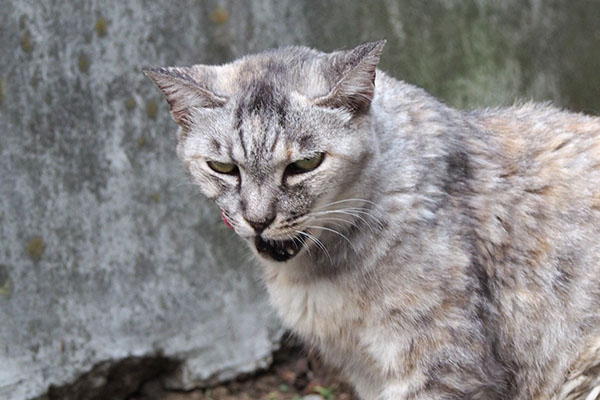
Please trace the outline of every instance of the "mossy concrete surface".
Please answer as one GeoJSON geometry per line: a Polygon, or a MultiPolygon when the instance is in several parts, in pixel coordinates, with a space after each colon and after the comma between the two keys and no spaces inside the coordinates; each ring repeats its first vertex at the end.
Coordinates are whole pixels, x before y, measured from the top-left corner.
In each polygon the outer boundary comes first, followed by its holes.
{"type": "Polygon", "coordinates": [[[185,176],[175,156],[175,129],[163,98],[140,72],[142,66],[225,62],[246,53],[282,45],[303,44],[327,50],[351,47],[362,41],[388,38],[380,67],[403,80],[422,86],[451,105],[468,108],[507,105],[517,100],[552,101],[562,107],[599,114],[600,108],[600,1],[396,0],[367,1],[270,0],[245,2],[232,0],[65,2],[45,5],[33,0],[3,0],[0,23],[0,399],[18,400],[64,392],[80,376],[129,359],[169,359],[179,366],[164,382],[172,387],[185,389],[266,366],[279,337],[279,326],[270,310],[247,248],[220,223],[218,210],[203,199],[185,176]]]}

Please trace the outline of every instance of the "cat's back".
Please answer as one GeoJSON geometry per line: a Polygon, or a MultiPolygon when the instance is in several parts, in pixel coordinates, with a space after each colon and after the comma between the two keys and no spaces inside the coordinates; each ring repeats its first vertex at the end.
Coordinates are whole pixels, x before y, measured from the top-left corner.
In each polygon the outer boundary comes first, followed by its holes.
{"type": "Polygon", "coordinates": [[[581,114],[562,111],[549,105],[528,104],[503,109],[480,111],[476,113],[478,121],[498,139],[500,154],[513,164],[514,174],[536,175],[551,186],[548,178],[552,177],[555,184],[567,180],[569,185],[586,182],[600,183],[600,122],[600,118],[581,114]]]}
{"type": "Polygon", "coordinates": [[[588,227],[596,233],[600,232],[600,118],[562,111],[551,106],[528,103],[518,107],[474,112],[476,123],[480,129],[483,139],[479,144],[484,158],[493,159],[494,171],[487,171],[488,175],[481,178],[496,189],[505,191],[515,207],[521,206],[523,212],[539,211],[531,222],[541,226],[546,221],[543,217],[563,219],[565,224],[588,227]]]}
{"type": "Polygon", "coordinates": [[[562,371],[571,370],[570,380],[555,399],[571,398],[568,393],[575,393],[578,379],[583,386],[599,379],[598,374],[593,372],[585,384],[581,377],[600,366],[600,352],[597,345],[600,340],[600,118],[562,111],[547,105],[526,104],[504,109],[477,111],[470,114],[482,135],[474,146],[474,158],[483,159],[480,170],[474,172],[479,181],[473,200],[478,237],[477,246],[489,275],[494,317],[504,321],[500,338],[515,356],[511,360],[515,368],[535,370],[537,365],[544,365],[536,379],[544,379],[550,387],[553,380],[561,381],[562,371]]]}
{"type": "MultiPolygon", "coordinates": [[[[571,253],[586,253],[590,247],[578,249],[577,244],[591,241],[599,252],[593,261],[588,259],[590,272],[600,274],[600,214],[600,118],[562,111],[551,106],[528,103],[522,106],[477,112],[476,118],[481,134],[480,141],[470,148],[475,150],[473,157],[476,161],[480,154],[484,165],[487,160],[491,168],[481,167],[479,198],[489,201],[486,208],[495,216],[496,222],[504,221],[502,228],[513,237],[525,241],[530,238],[537,242],[537,246],[524,249],[530,262],[536,254],[542,264],[550,261],[543,256],[562,247],[572,247],[571,253]]],[[[554,260],[557,265],[565,260],[554,260]]]]}

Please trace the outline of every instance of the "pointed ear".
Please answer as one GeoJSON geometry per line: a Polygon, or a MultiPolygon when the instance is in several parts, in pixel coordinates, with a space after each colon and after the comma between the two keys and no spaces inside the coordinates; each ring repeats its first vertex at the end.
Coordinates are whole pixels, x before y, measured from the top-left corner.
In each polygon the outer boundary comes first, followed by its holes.
{"type": "Polygon", "coordinates": [[[346,108],[353,113],[357,113],[368,108],[373,98],[375,83],[376,68],[379,61],[382,49],[386,42],[384,39],[379,41],[364,43],[353,49],[348,51],[333,53],[330,65],[330,70],[334,77],[335,84],[329,93],[314,100],[316,105],[334,108],[346,108]]]}
{"type": "Polygon", "coordinates": [[[223,106],[227,99],[217,95],[204,87],[192,77],[191,68],[175,67],[169,67],[167,68],[144,68],[142,72],[152,80],[165,96],[170,106],[171,114],[173,120],[185,129],[189,128],[191,121],[191,112],[196,108],[213,108],[223,106]]]}

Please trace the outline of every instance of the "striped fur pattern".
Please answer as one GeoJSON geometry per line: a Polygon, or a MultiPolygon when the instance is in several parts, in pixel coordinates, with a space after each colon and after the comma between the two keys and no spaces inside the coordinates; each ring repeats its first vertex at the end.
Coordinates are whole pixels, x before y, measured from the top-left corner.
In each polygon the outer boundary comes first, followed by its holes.
{"type": "Polygon", "coordinates": [[[177,151],[192,179],[221,209],[226,219],[261,261],[263,276],[272,302],[287,326],[320,351],[328,362],[342,370],[363,400],[430,399],[592,399],[599,396],[600,377],[600,119],[562,111],[548,105],[526,104],[504,109],[461,111],[451,109],[420,89],[394,79],[376,69],[384,41],[363,44],[352,50],[324,53],[302,47],[290,47],[248,56],[221,66],[153,68],[144,71],[167,97],[174,120],[180,125],[177,151]],[[318,167],[298,173],[294,162],[322,156],[318,167]],[[209,161],[235,165],[234,171],[226,174],[213,170],[209,161]]]}

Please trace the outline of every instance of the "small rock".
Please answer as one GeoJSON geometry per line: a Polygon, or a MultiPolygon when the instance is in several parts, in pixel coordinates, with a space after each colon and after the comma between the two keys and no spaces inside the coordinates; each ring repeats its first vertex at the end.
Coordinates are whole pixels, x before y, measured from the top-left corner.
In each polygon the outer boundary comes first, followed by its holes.
{"type": "Polygon", "coordinates": [[[143,397],[142,400],[154,399],[159,398],[163,400],[202,400],[206,398],[203,395],[201,390],[186,393],[176,392],[171,392],[167,393],[164,397],[156,396],[143,397]]]}
{"type": "Polygon", "coordinates": [[[306,395],[302,397],[302,400],[324,400],[322,396],[314,394],[309,394],[311,395],[306,395]]]}
{"type": "Polygon", "coordinates": [[[295,367],[294,369],[297,374],[299,374],[307,372],[309,370],[308,361],[306,358],[301,358],[295,363],[295,367]]]}
{"type": "Polygon", "coordinates": [[[216,399],[221,399],[227,396],[228,396],[229,393],[227,388],[223,386],[218,386],[220,387],[215,387],[212,391],[212,397],[216,399]]]}
{"type": "Polygon", "coordinates": [[[288,384],[293,384],[295,381],[297,377],[296,373],[292,371],[288,370],[280,370],[279,372],[278,370],[278,374],[281,379],[288,384]]]}

